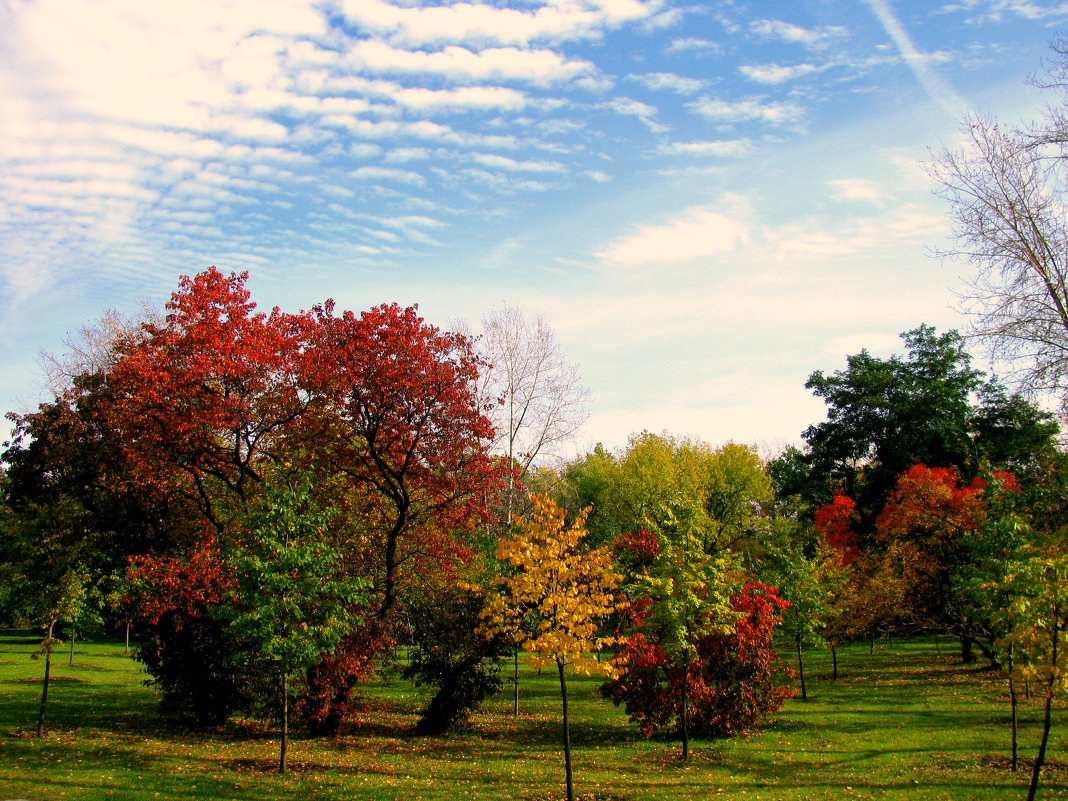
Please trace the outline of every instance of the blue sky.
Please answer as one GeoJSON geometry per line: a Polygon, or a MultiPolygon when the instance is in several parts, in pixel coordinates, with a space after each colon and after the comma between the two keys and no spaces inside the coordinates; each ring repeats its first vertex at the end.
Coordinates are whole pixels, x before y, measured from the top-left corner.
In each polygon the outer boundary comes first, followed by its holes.
{"type": "Polygon", "coordinates": [[[259,305],[298,310],[331,297],[357,311],[382,302],[417,303],[430,322],[477,321],[504,302],[546,317],[592,391],[590,420],[574,447],[624,445],[629,434],[643,429],[776,446],[822,418],[822,407],[802,387],[809,372],[841,368],[847,352],[894,350],[899,333],[926,321],[943,329],[965,325],[952,306],[966,267],[940,264],[929,251],[945,244],[949,222],[921,167],[934,149],[953,144],[965,109],[1026,121],[1055,99],[1027,85],[1068,16],[1068,3],[1045,0],[768,0],[687,3],[670,0],[325,0],[187,0],[173,9],[137,0],[0,0],[0,409],[16,411],[41,400],[38,352],[61,350],[64,337],[111,308],[133,314],[143,300],[160,305],[184,275],[210,266],[251,272],[250,286],[259,305]]]}

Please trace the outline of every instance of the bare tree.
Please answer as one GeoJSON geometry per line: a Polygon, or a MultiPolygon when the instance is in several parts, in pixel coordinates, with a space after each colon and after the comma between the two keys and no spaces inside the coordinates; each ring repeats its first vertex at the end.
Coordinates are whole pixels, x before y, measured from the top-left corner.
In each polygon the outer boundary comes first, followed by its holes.
{"type": "Polygon", "coordinates": [[[966,261],[976,268],[961,305],[973,317],[972,334],[987,342],[993,356],[1011,365],[1022,390],[1052,393],[1068,403],[1068,228],[1064,204],[1064,160],[1050,157],[1033,133],[1009,129],[995,121],[973,115],[965,119],[965,149],[958,151],[945,150],[927,169],[938,185],[937,193],[949,203],[957,244],[939,255],[966,261]]]}
{"type": "MultiPolygon", "coordinates": [[[[575,434],[588,418],[586,403],[590,393],[582,382],[577,365],[566,358],[549,324],[540,314],[529,321],[518,307],[506,306],[485,316],[482,321],[483,334],[477,347],[490,366],[483,374],[480,390],[482,397],[492,402],[500,401],[490,414],[498,434],[492,448],[514,465],[520,480],[538,459],[553,455],[558,447],[575,434]]],[[[514,482],[508,487],[505,502],[506,520],[510,521],[515,506],[516,486],[514,482]]]]}
{"type": "Polygon", "coordinates": [[[145,323],[163,324],[163,313],[159,310],[144,302],[139,316],[125,317],[113,309],[106,310],[97,323],[82,326],[76,334],[68,334],[64,341],[66,348],[64,354],[41,353],[40,359],[44,376],[45,388],[59,398],[78,376],[105,372],[114,364],[117,357],[116,347],[123,339],[136,335],[145,323]]]}

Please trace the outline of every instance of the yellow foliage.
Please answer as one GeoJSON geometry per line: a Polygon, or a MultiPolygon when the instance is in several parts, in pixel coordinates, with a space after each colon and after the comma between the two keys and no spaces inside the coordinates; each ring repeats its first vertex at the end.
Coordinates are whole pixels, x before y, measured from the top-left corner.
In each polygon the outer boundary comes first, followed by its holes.
{"type": "Polygon", "coordinates": [[[511,538],[500,538],[496,557],[513,568],[513,575],[494,580],[499,590],[489,598],[482,612],[480,631],[486,636],[504,635],[532,654],[531,663],[538,668],[552,662],[570,666],[582,673],[611,673],[611,666],[588,656],[614,643],[613,638],[598,637],[599,622],[620,607],[615,591],[622,577],[613,571],[612,553],[606,548],[583,550],[582,543],[586,533],[585,523],[590,507],[579,514],[569,527],[565,525],[566,512],[546,495],[534,495],[530,518],[515,518],[517,532],[511,538]]]}

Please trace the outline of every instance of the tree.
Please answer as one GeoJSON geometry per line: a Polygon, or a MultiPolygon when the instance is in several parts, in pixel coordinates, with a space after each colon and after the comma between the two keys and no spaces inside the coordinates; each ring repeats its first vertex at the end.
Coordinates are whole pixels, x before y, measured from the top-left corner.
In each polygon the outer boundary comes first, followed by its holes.
{"type": "Polygon", "coordinates": [[[510,648],[510,641],[502,636],[485,638],[478,630],[480,623],[479,615],[487,601],[483,591],[472,591],[469,583],[457,581],[457,574],[442,571],[436,575],[426,576],[421,585],[425,590],[405,607],[405,615],[411,629],[407,666],[401,672],[405,678],[414,679],[416,684],[435,688],[436,692],[423,710],[414,730],[419,735],[438,735],[463,725],[488,697],[499,691],[502,685],[499,660],[510,648]]]}
{"type": "MultiPolygon", "coordinates": [[[[500,453],[509,466],[514,466],[519,482],[538,457],[550,454],[579,430],[589,417],[586,403],[590,391],[582,384],[577,365],[568,361],[547,321],[540,314],[529,321],[518,307],[505,306],[482,318],[483,334],[476,346],[489,368],[483,371],[479,384],[479,396],[490,404],[490,414],[496,433],[491,449],[500,453]]],[[[505,491],[504,522],[510,524],[515,508],[516,481],[510,481],[505,491]]]]}
{"type": "Polygon", "coordinates": [[[594,504],[590,526],[598,541],[607,544],[648,525],[649,516],[678,503],[692,509],[707,551],[744,551],[761,529],[765,506],[772,499],[772,485],[761,460],[753,448],[731,442],[715,447],[696,439],[643,432],[630,437],[627,448],[619,454],[609,454],[601,447],[568,465],[564,473],[578,504],[594,504]]]}
{"type": "Polygon", "coordinates": [[[1068,560],[1058,542],[1023,550],[1015,560],[1005,582],[1012,596],[1009,613],[1012,626],[1003,643],[1011,646],[1025,673],[1038,681],[1043,690],[1044,702],[1043,731],[1030,782],[1028,801],[1033,801],[1038,789],[1041,771],[1044,765],[1052,722],[1053,699],[1064,692],[1068,673],[1068,560]]]}
{"type": "Polygon", "coordinates": [[[31,655],[35,659],[42,655],[45,659],[44,673],[36,732],[37,737],[43,737],[46,708],[50,683],[51,657],[56,645],[62,642],[53,636],[55,627],[59,620],[74,620],[78,615],[85,602],[87,577],[74,565],[61,574],[54,584],[39,588],[41,595],[38,601],[40,620],[44,622],[46,633],[39,650],[31,655]]]}
{"type": "MultiPolygon", "coordinates": [[[[690,728],[689,724],[691,676],[699,659],[698,644],[711,634],[729,634],[732,630],[732,610],[729,597],[729,561],[725,553],[710,554],[706,548],[709,538],[700,528],[693,509],[677,503],[660,511],[654,524],[657,535],[646,550],[649,556],[639,573],[630,583],[636,607],[640,609],[636,634],[643,641],[655,643],[664,657],[663,669],[667,672],[680,674],[677,722],[682,741],[682,760],[689,759],[690,728]]],[[[620,545],[643,547],[642,538],[631,538],[620,545]]],[[[622,670],[626,671],[627,660],[623,659],[622,670]]],[[[641,551],[631,556],[641,559],[641,551]]]]}
{"type": "Polygon", "coordinates": [[[466,556],[464,536],[488,520],[487,497],[501,485],[501,470],[486,454],[494,430],[478,401],[475,384],[482,364],[464,336],[441,331],[423,321],[415,307],[403,308],[395,304],[378,306],[358,316],[348,310],[337,315],[332,301],[314,309],[314,327],[302,368],[301,385],[313,398],[304,440],[324,457],[331,468],[354,485],[353,502],[368,529],[380,538],[379,620],[385,623],[397,601],[401,566],[420,550],[440,559],[466,556]]]}
{"type": "Polygon", "coordinates": [[[1051,123],[1061,126],[1061,135],[1034,137],[978,115],[966,117],[963,125],[964,149],[944,151],[927,167],[940,195],[948,204],[957,244],[940,255],[968,262],[975,270],[962,306],[973,318],[972,332],[986,342],[994,356],[1013,365],[1020,385],[1027,390],[1054,393],[1064,401],[1068,390],[1068,230],[1062,199],[1065,188],[1064,161],[1049,158],[1042,140],[1056,139],[1063,148],[1063,112],[1055,112],[1051,123]]]}
{"type": "Polygon", "coordinates": [[[629,717],[638,723],[643,734],[649,736],[658,728],[679,720],[684,676],[690,697],[688,724],[693,735],[701,737],[727,737],[753,727],[764,717],[779,710],[795,690],[781,683],[782,670],[773,639],[773,631],[786,604],[773,587],[757,582],[747,582],[731,598],[730,632],[705,635],[697,642],[696,657],[685,676],[657,641],[641,632],[626,639],[617,657],[622,667],[619,675],[602,687],[602,693],[618,704],[624,704],[629,717]]]}
{"type": "MultiPolygon", "coordinates": [[[[934,468],[954,468],[968,481],[984,470],[1030,467],[1047,457],[1057,428],[1052,419],[971,367],[971,358],[958,331],[939,334],[932,327],[923,325],[902,335],[909,352],[907,357],[876,358],[866,351],[847,357],[847,368],[828,376],[817,370],[805,385],[828,404],[827,421],[809,427],[802,435],[808,445],[807,462],[833,491],[854,500],[857,506],[857,533],[862,541],[872,533],[877,515],[886,502],[899,475],[917,463],[934,468]]],[[[808,498],[815,508],[826,502],[824,498],[808,498]]]]}
{"type": "MultiPolygon", "coordinates": [[[[808,698],[803,656],[803,647],[827,645],[830,625],[836,613],[835,600],[839,597],[847,576],[838,552],[826,542],[808,542],[797,521],[779,520],[777,536],[770,545],[773,576],[781,596],[789,605],[782,610],[780,627],[784,635],[791,640],[795,648],[802,701],[808,698]]],[[[830,633],[832,649],[834,636],[830,633]]]]}
{"type": "Polygon", "coordinates": [[[310,494],[306,481],[291,487],[284,484],[269,487],[260,507],[250,517],[246,537],[229,556],[234,569],[234,610],[221,609],[233,635],[245,650],[238,650],[235,659],[265,665],[279,678],[281,733],[278,772],[286,773],[289,724],[290,679],[311,667],[324,653],[330,651],[355,625],[354,607],[365,603],[367,583],[360,577],[347,577],[338,572],[343,556],[323,542],[322,531],[330,511],[309,509],[310,494]]]}
{"type": "Polygon", "coordinates": [[[570,526],[565,526],[566,512],[546,495],[532,497],[533,511],[527,518],[517,519],[515,535],[499,540],[497,558],[511,566],[514,573],[494,580],[500,591],[490,597],[480,616],[484,622],[480,630],[488,637],[502,635],[510,638],[531,654],[531,662],[536,668],[554,662],[558,670],[562,707],[562,729],[567,799],[574,801],[566,671],[569,667],[582,673],[609,673],[612,665],[591,659],[588,655],[613,643],[612,639],[599,636],[599,623],[620,606],[614,592],[621,577],[612,570],[612,554],[608,548],[589,550],[581,548],[585,534],[585,511],[576,517],[570,526]]]}
{"type": "Polygon", "coordinates": [[[137,487],[167,482],[198,504],[203,516],[221,533],[234,515],[233,504],[240,510],[256,492],[264,463],[282,460],[280,449],[285,429],[303,413],[309,401],[296,382],[298,357],[303,349],[303,316],[286,315],[276,308],[268,315],[258,312],[245,285],[247,272],[225,276],[213,267],[193,277],[183,276],[167,307],[166,324],[145,323],[140,335],[125,339],[118,347],[120,356],[105,375],[109,391],[102,400],[101,411],[128,457],[129,478],[137,487]]]}

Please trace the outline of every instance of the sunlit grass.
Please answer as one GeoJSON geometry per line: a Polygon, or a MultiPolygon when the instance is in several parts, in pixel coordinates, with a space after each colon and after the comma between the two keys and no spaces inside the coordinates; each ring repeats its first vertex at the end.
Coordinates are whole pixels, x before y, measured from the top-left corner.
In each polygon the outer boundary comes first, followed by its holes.
{"type": "MultiPolygon", "coordinates": [[[[409,733],[425,693],[398,679],[369,686],[363,724],[332,740],[294,739],[290,752],[292,772],[284,777],[271,772],[277,756],[277,735],[270,723],[238,722],[210,732],[195,732],[158,717],[153,692],[118,640],[81,645],[71,666],[63,653],[55,660],[45,739],[33,738],[43,665],[28,658],[34,646],[24,633],[0,637],[0,798],[52,799],[345,799],[472,799],[540,799],[562,793],[563,773],[559,741],[559,700],[555,672],[522,672],[521,715],[512,717],[510,694],[497,697],[467,731],[440,738],[417,738],[409,733]]],[[[1028,773],[1008,771],[1009,739],[1007,698],[1003,679],[989,671],[959,665],[944,645],[940,655],[931,641],[881,644],[872,657],[864,645],[840,653],[840,680],[831,683],[829,659],[821,651],[808,654],[810,701],[794,700],[760,731],[731,741],[697,742],[689,764],[678,762],[679,745],[667,739],[641,740],[622,712],[597,696],[598,679],[570,679],[577,792],[645,801],[725,797],[793,801],[848,798],[969,800],[1024,798],[1028,773]]],[[[1042,798],[1068,798],[1064,734],[1056,729],[1042,798]]],[[[1033,700],[1023,713],[1022,756],[1032,757],[1039,737],[1039,704],[1033,700]]]]}

